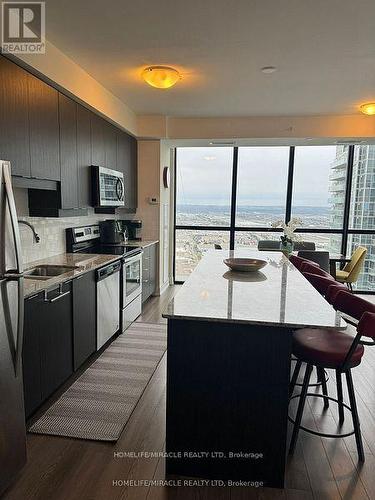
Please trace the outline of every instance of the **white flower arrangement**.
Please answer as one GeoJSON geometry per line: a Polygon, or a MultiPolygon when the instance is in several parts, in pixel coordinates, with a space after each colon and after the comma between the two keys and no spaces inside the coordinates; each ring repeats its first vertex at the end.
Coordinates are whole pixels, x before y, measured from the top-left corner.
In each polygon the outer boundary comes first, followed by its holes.
{"type": "Polygon", "coordinates": [[[287,243],[292,243],[300,239],[299,235],[295,233],[297,227],[302,225],[302,220],[297,217],[293,217],[287,224],[282,220],[278,220],[270,225],[274,228],[282,227],[283,231],[283,236],[281,236],[281,240],[284,245],[287,243]]]}

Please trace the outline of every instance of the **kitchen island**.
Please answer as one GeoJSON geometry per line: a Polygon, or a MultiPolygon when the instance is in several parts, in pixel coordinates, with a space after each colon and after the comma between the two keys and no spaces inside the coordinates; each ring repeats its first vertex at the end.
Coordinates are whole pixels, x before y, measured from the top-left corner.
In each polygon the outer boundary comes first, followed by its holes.
{"type": "Polygon", "coordinates": [[[216,250],[208,252],[168,306],[164,316],[168,321],[166,445],[167,455],[166,474],[226,480],[240,480],[271,487],[283,487],[286,454],[288,395],[293,329],[304,327],[345,328],[345,323],[303,276],[281,253],[240,250],[233,252],[216,250]],[[254,273],[230,272],[222,260],[229,256],[267,259],[267,264],[261,271],[254,273]]]}

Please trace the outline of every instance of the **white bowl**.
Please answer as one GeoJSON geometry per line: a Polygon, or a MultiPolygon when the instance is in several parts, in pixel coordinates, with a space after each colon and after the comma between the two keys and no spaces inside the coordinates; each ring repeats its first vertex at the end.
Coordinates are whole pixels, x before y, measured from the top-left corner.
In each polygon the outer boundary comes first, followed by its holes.
{"type": "Polygon", "coordinates": [[[223,261],[230,269],[234,271],[247,272],[254,272],[258,271],[267,265],[268,262],[264,260],[251,258],[228,258],[223,261]]]}

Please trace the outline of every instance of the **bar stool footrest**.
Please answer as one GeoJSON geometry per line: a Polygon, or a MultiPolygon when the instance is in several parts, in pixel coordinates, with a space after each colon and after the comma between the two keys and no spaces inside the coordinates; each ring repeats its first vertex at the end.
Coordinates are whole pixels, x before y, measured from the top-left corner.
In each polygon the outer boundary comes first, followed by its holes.
{"type": "MultiPolygon", "coordinates": [[[[309,433],[315,435],[322,437],[333,438],[341,438],[348,437],[356,433],[354,429],[350,432],[346,433],[337,433],[333,434],[320,432],[300,425],[299,429],[309,433]]],[[[353,411],[350,406],[343,402],[341,404],[337,399],[327,395],[311,393],[307,393],[305,397],[310,397],[321,398],[325,400],[329,400],[334,402],[340,405],[340,404],[345,408],[351,412],[353,411]]],[[[298,394],[290,397],[289,401],[296,398],[298,398],[302,395],[298,394]]],[[[288,420],[294,424],[295,420],[288,414],[288,420]]]]}

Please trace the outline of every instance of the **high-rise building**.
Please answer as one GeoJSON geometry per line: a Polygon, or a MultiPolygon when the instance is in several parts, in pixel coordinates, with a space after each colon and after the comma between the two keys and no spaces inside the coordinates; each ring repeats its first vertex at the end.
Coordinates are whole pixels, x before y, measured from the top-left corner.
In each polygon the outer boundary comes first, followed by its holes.
{"type": "MultiPolygon", "coordinates": [[[[349,228],[360,230],[375,228],[375,145],[361,145],[355,147],[354,151],[352,184],[350,205],[349,228]]],[[[341,227],[344,210],[347,166],[347,146],[338,146],[335,160],[332,164],[330,178],[331,228],[341,227]]],[[[363,234],[348,234],[348,240],[347,255],[351,254],[357,246],[364,246],[368,251],[365,262],[364,268],[355,287],[361,290],[374,290],[375,286],[375,235],[363,234]]],[[[331,247],[338,247],[341,240],[341,235],[331,235],[331,247]]]]}

